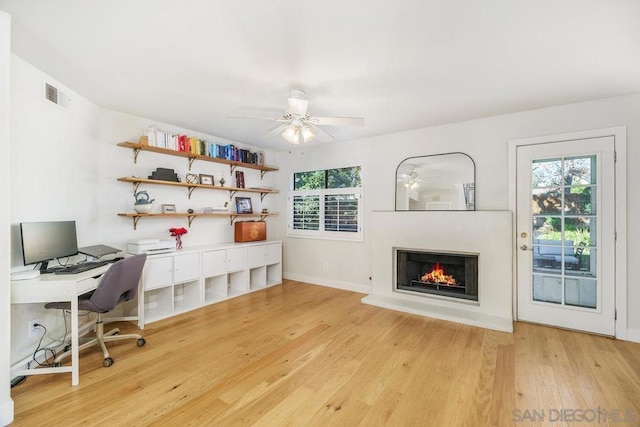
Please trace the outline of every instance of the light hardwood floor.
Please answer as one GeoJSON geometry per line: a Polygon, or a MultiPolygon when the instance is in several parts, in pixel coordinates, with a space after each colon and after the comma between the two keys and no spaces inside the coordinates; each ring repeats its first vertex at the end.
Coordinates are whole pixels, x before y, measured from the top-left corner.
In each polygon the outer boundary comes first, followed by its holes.
{"type": "MultiPolygon", "coordinates": [[[[597,416],[598,425],[640,425],[640,344],[517,322],[514,335],[391,311],[362,304],[361,294],[287,281],[283,284],[149,325],[143,332],[148,344],[139,349],[133,341],[110,344],[114,365],[103,369],[99,350],[82,352],[80,386],[70,387],[70,374],[34,376],[11,390],[15,405],[15,426],[107,425],[112,426],[156,425],[165,426],[211,425],[434,426],[546,425],[551,421],[582,416],[585,421],[597,416]]],[[[124,323],[124,331],[138,329],[124,323]]]]}

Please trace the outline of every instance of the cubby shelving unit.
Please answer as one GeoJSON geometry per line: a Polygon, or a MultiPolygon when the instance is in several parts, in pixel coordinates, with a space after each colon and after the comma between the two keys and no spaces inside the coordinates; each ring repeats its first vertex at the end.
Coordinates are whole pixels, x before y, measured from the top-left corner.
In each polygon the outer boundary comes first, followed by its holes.
{"type": "Polygon", "coordinates": [[[138,301],[138,317],[139,327],[143,329],[146,324],[182,313],[282,283],[282,243],[278,241],[260,241],[262,242],[220,244],[186,249],[169,253],[148,256],[141,281],[141,296],[138,301]]]}

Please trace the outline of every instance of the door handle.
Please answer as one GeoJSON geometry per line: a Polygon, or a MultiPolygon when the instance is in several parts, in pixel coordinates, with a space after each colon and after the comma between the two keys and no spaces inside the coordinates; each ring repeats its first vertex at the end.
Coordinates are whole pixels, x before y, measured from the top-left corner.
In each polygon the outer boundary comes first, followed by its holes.
{"type": "Polygon", "coordinates": [[[527,245],[523,245],[519,248],[524,251],[528,250],[532,250],[532,248],[529,248],[527,245]]]}

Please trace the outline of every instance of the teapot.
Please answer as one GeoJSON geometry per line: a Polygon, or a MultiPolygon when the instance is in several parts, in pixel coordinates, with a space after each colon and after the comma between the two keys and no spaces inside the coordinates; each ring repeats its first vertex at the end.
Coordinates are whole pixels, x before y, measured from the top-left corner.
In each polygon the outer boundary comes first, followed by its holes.
{"type": "Polygon", "coordinates": [[[153,205],[152,205],[155,199],[150,200],[147,191],[140,191],[134,194],[136,201],[134,205],[134,210],[138,213],[150,213],[152,209],[153,205]]]}

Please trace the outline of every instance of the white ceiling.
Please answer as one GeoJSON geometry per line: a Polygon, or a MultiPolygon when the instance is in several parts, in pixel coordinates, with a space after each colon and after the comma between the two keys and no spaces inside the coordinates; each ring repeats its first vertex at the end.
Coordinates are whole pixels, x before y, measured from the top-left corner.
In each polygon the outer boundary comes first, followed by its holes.
{"type": "Polygon", "coordinates": [[[275,123],[227,118],[231,115],[281,115],[290,87],[306,90],[312,116],[364,116],[366,126],[354,128],[324,127],[340,141],[573,102],[640,92],[640,0],[326,0],[322,1],[264,0],[225,1],[213,0],[0,0],[0,8],[12,15],[14,53],[102,107],[168,123],[244,143],[277,150],[289,148],[281,137],[259,140],[275,123]]]}

